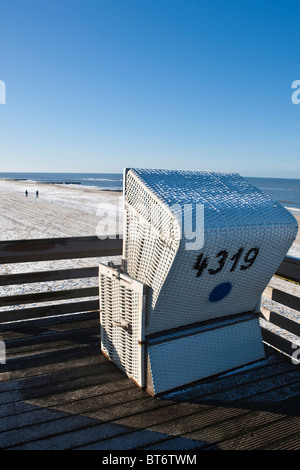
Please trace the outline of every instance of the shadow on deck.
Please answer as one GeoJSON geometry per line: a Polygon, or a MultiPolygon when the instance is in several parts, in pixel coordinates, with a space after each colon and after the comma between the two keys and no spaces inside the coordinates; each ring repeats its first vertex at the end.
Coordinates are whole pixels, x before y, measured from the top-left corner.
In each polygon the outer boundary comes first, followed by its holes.
{"type": "MultiPolygon", "coordinates": [[[[153,398],[140,389],[100,353],[99,311],[81,312],[77,301],[77,311],[67,314],[30,320],[21,318],[21,309],[15,313],[18,322],[8,322],[14,312],[8,311],[3,314],[7,321],[1,325],[1,339],[5,342],[7,357],[6,364],[0,364],[0,449],[78,449],[121,450],[182,451],[202,449],[216,450],[300,449],[300,381],[299,366],[293,364],[291,358],[266,345],[266,359],[233,372],[203,380],[192,387],[157,398],[153,398]]],[[[4,305],[8,303],[6,295],[4,305]]],[[[15,279],[10,276],[9,282],[15,279]]],[[[14,296],[14,302],[19,300],[14,296]]]]}
{"type": "Polygon", "coordinates": [[[0,444],[1,449],[92,449],[119,450],[140,449],[163,450],[221,449],[299,449],[300,445],[300,382],[299,369],[286,357],[267,348],[265,360],[234,373],[204,380],[196,386],[157,399],[140,390],[111,362],[100,354],[98,318],[94,315],[74,316],[71,323],[65,318],[61,323],[48,319],[37,325],[16,327],[3,333],[7,348],[7,364],[1,365],[0,402],[1,429],[0,444]]]}

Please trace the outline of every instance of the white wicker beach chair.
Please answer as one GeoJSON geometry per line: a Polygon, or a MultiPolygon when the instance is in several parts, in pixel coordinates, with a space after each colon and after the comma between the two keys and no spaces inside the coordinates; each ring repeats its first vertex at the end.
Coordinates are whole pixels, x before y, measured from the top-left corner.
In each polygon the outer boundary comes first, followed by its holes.
{"type": "Polygon", "coordinates": [[[264,358],[264,352],[258,316],[261,294],[289,249],[297,233],[297,222],[287,210],[237,174],[214,173],[195,171],[129,169],[124,172],[124,205],[123,263],[122,270],[100,265],[100,304],[101,350],[138,384],[154,396],[201,379],[264,358]]]}

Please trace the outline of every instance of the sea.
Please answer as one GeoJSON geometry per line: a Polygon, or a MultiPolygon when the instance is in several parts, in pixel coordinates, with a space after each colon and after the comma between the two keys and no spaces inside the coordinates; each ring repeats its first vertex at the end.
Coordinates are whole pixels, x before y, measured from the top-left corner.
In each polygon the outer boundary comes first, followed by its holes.
{"type": "MultiPolygon", "coordinates": [[[[101,190],[119,191],[123,190],[123,173],[16,173],[0,172],[0,179],[4,179],[13,180],[43,183],[82,186],[86,186],[101,190]]],[[[282,178],[248,177],[244,177],[261,190],[296,214],[300,214],[300,179],[282,178]]]]}

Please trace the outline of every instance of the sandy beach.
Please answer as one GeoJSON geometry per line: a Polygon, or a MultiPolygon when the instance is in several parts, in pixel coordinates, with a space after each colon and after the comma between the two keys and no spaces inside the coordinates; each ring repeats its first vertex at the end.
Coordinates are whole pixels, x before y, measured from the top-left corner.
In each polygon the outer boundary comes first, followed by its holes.
{"type": "MultiPolygon", "coordinates": [[[[0,180],[0,240],[13,240],[89,236],[93,236],[106,233],[120,233],[122,229],[123,214],[122,205],[122,192],[101,191],[91,188],[68,185],[40,184],[32,182],[0,180]],[[29,196],[24,195],[27,189],[29,196]],[[39,194],[36,198],[36,190],[39,194]]],[[[0,265],[0,274],[11,274],[19,272],[27,272],[93,266],[109,260],[120,262],[120,257],[112,257],[108,258],[90,258],[29,263],[24,263],[0,265]]],[[[21,286],[0,287],[0,295],[12,295],[55,289],[86,287],[97,285],[97,278],[84,279],[36,284],[25,284],[21,286]]]]}
{"type": "Polygon", "coordinates": [[[95,235],[99,232],[104,233],[104,226],[106,221],[119,234],[122,229],[122,219],[123,215],[122,208],[122,192],[100,191],[92,188],[69,185],[30,183],[21,181],[6,181],[0,180],[0,240],[31,239],[41,238],[86,236],[95,235]],[[28,190],[28,197],[24,194],[28,190]],[[38,197],[35,196],[38,190],[38,197]]]}
{"type": "MultiPolygon", "coordinates": [[[[121,233],[123,225],[122,193],[113,191],[102,191],[92,188],[73,185],[45,184],[30,182],[0,180],[0,240],[32,239],[41,238],[87,236],[101,234],[110,229],[112,233],[121,233]],[[36,190],[40,194],[36,198],[36,190]],[[24,196],[27,189],[28,197],[24,196]]],[[[291,256],[300,257],[300,229],[297,237],[288,254],[291,256]]],[[[300,228],[300,214],[293,214],[297,221],[300,228]]]]}
{"type": "MultiPolygon", "coordinates": [[[[86,236],[93,236],[106,233],[122,233],[123,221],[122,192],[102,191],[91,188],[72,185],[44,184],[29,182],[0,180],[0,240],[13,240],[86,236]],[[29,196],[24,195],[27,189],[29,196]],[[36,191],[40,192],[36,198],[36,191]]],[[[0,265],[0,275],[19,272],[27,272],[88,266],[94,266],[101,262],[107,263],[107,258],[92,259],[61,260],[54,261],[0,265]]],[[[97,284],[97,279],[89,278],[89,279],[42,283],[38,285],[28,284],[17,286],[0,287],[0,295],[12,295],[54,289],[85,287],[97,284]]],[[[291,256],[300,257],[300,229],[298,235],[288,254],[291,256]]],[[[108,259],[120,262],[120,256],[108,259]]],[[[300,227],[300,215],[294,215],[297,219],[300,227]]]]}

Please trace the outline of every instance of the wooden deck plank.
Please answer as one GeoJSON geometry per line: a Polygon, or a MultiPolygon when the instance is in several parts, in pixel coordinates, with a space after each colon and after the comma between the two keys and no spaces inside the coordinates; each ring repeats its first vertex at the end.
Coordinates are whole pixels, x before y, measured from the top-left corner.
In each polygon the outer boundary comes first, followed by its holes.
{"type": "Polygon", "coordinates": [[[145,449],[150,450],[233,449],[262,448],[286,442],[286,446],[297,447],[298,437],[293,438],[299,428],[299,369],[287,358],[269,350],[265,359],[234,373],[223,374],[217,378],[208,378],[183,391],[167,394],[159,399],[153,398],[137,387],[111,362],[100,353],[98,320],[95,316],[90,322],[87,315],[81,319],[72,316],[73,322],[39,322],[32,330],[22,327],[13,335],[6,328],[7,348],[11,358],[0,372],[0,413],[2,426],[0,434],[0,448],[5,449],[95,449],[114,450],[145,449]],[[281,433],[280,440],[275,432],[277,426],[281,433]]]}
{"type": "Polygon", "coordinates": [[[66,382],[69,380],[75,379],[82,376],[91,375],[96,373],[95,368],[97,372],[99,368],[99,353],[81,357],[77,357],[75,366],[74,361],[70,362],[66,362],[66,367],[61,370],[54,371],[50,374],[46,372],[43,374],[31,377],[22,377],[18,379],[3,381],[0,384],[0,393],[7,393],[16,390],[26,390],[27,387],[31,388],[49,384],[51,378],[51,383],[62,382],[66,382]]]}
{"type": "Polygon", "coordinates": [[[218,448],[224,450],[233,450],[237,448],[240,450],[262,450],[271,442],[278,439],[279,434],[283,438],[295,434],[295,431],[299,430],[299,417],[292,418],[290,417],[284,417],[269,424],[262,426],[253,428],[246,433],[242,433],[232,439],[223,441],[218,443],[218,448]]]}
{"type": "MultiPolygon", "coordinates": [[[[150,445],[139,447],[139,450],[150,451],[157,451],[155,452],[162,451],[184,451],[197,450],[201,448],[206,445],[198,440],[193,440],[188,438],[182,437],[172,437],[170,438],[166,436],[165,438],[156,443],[153,443],[150,445]]],[[[184,456],[181,457],[184,458],[184,456]]]]}
{"type": "MultiPolygon", "coordinates": [[[[241,412],[224,419],[220,419],[210,423],[206,426],[203,426],[197,430],[189,432],[186,436],[195,439],[201,439],[217,446],[220,442],[232,440],[244,434],[250,433],[255,429],[268,424],[273,424],[276,426],[277,421],[281,419],[284,415],[281,409],[282,414],[277,414],[273,412],[258,410],[245,410],[242,414],[242,409],[241,412]]],[[[285,409],[287,414],[293,413],[297,415],[299,401],[298,400],[290,401],[288,406],[285,409]]]]}
{"type": "MultiPolygon", "coordinates": [[[[202,415],[196,414],[184,417],[183,419],[157,426],[152,426],[148,428],[156,431],[165,432],[167,428],[169,433],[182,436],[188,438],[200,440],[204,442],[210,442],[216,445],[231,438],[237,439],[239,435],[250,434],[253,430],[265,425],[276,428],[277,424],[284,418],[289,421],[291,416],[284,416],[284,414],[277,414],[273,412],[264,411],[248,410],[236,403],[236,407],[233,402],[229,407],[222,406],[217,407],[213,407],[202,413],[202,415]]],[[[299,394],[293,408],[293,412],[297,414],[299,402],[299,394]]],[[[293,417],[294,421],[294,431],[299,425],[300,417],[293,417]]],[[[252,442],[253,448],[255,448],[254,442],[252,442]]]]}
{"type": "Polygon", "coordinates": [[[41,381],[35,380],[28,380],[29,383],[23,381],[21,387],[6,391],[0,393],[0,406],[4,404],[15,403],[20,400],[32,400],[47,396],[52,393],[59,393],[73,391],[85,387],[89,387],[95,385],[99,386],[104,383],[114,381],[118,382],[118,387],[120,387],[120,374],[109,364],[102,364],[101,367],[97,364],[92,368],[88,368],[88,372],[84,371],[88,367],[79,367],[75,370],[76,374],[69,374],[65,372],[59,376],[51,375],[51,383],[49,383],[49,376],[43,377],[46,380],[41,381]],[[64,379],[63,375],[67,376],[64,379]]]}
{"type": "Polygon", "coordinates": [[[279,437],[281,438],[275,440],[270,443],[267,443],[264,448],[267,450],[300,450],[300,431],[298,431],[291,435],[284,438],[279,437]]]}
{"type": "MultiPolygon", "coordinates": [[[[48,438],[67,431],[88,428],[99,424],[99,420],[84,416],[84,414],[73,413],[62,411],[60,412],[53,408],[53,399],[49,406],[47,398],[44,398],[42,407],[34,405],[35,400],[26,401],[37,409],[30,412],[21,414],[19,417],[18,429],[12,427],[14,424],[12,420],[10,421],[11,427],[10,431],[0,434],[0,446],[14,445],[28,442],[46,437],[48,438]],[[41,417],[38,411],[46,409],[53,412],[53,417],[50,413],[45,422],[45,416],[41,417]],[[17,439],[16,431],[25,426],[26,426],[26,433],[22,433],[17,439]],[[59,412],[60,416],[56,416],[59,412]]],[[[101,402],[107,398],[107,386],[105,383],[102,387],[86,387],[80,391],[80,398],[78,395],[78,390],[64,393],[61,398],[56,395],[58,402],[54,401],[56,403],[60,402],[62,397],[66,402],[66,406],[74,401],[78,401],[82,400],[84,396],[94,397],[95,403],[97,398],[101,402]]],[[[136,390],[131,385],[121,393],[129,399],[130,392],[134,395],[136,390]]],[[[112,393],[112,387],[110,387],[110,393],[112,393]]],[[[60,403],[59,407],[64,407],[60,403]]],[[[118,386],[115,383],[115,388],[118,386]]]]}
{"type": "Polygon", "coordinates": [[[282,374],[291,370],[292,364],[285,357],[278,354],[270,354],[264,359],[256,363],[255,366],[242,368],[235,373],[221,374],[218,376],[218,380],[213,380],[210,378],[200,381],[200,383],[176,392],[166,393],[163,398],[174,399],[178,401],[189,400],[196,402],[202,401],[204,397],[211,403],[222,401],[222,397],[217,395],[225,393],[231,398],[239,387],[244,385],[248,390],[248,384],[262,380],[264,380],[275,375],[282,374]]]}
{"type": "MultiPolygon", "coordinates": [[[[134,430],[130,430],[130,428],[127,428],[127,432],[123,435],[118,435],[110,438],[99,440],[95,440],[96,436],[93,436],[94,440],[95,441],[88,444],[75,447],[76,449],[87,450],[133,450],[141,448],[146,445],[151,447],[154,445],[163,442],[171,437],[167,434],[150,431],[146,429],[134,430]]],[[[189,440],[189,449],[195,449],[200,447],[199,441],[189,440]]]]}
{"type": "MultiPolygon", "coordinates": [[[[26,393],[30,398],[23,397],[23,393],[15,394],[15,401],[8,401],[0,406],[0,417],[10,417],[13,415],[34,411],[37,409],[42,409],[43,405],[38,405],[38,400],[42,400],[44,396],[44,407],[47,400],[48,394],[52,392],[44,388],[40,388],[35,392],[26,393]]],[[[125,390],[133,387],[128,381],[124,381],[124,378],[120,383],[120,375],[115,374],[115,371],[108,372],[107,370],[105,373],[97,377],[93,382],[93,384],[98,382],[96,396],[100,396],[106,393],[113,393],[116,388],[119,390],[125,390]],[[107,381],[109,381],[109,385],[107,385],[107,381]]],[[[72,382],[68,387],[65,383],[57,382],[57,389],[61,395],[63,389],[67,392],[72,391],[74,396],[76,392],[78,395],[78,383],[76,387],[76,382],[72,382]]],[[[62,402],[60,405],[61,407],[66,406],[75,399],[71,398],[69,403],[67,398],[63,399],[60,397],[62,402]]],[[[52,405],[52,409],[54,410],[56,406],[52,405]]],[[[73,396],[70,392],[69,397],[73,396]]],[[[91,400],[93,400],[93,396],[91,396],[91,400]]],[[[85,386],[88,390],[88,385],[85,386]]],[[[91,383],[88,380],[87,383],[91,383]]],[[[94,398],[94,403],[96,402],[94,398]]]]}
{"type": "Polygon", "coordinates": [[[2,381],[13,380],[28,377],[36,376],[60,371],[69,370],[69,368],[76,368],[76,362],[78,359],[91,357],[95,356],[95,349],[88,346],[83,346],[79,349],[75,347],[73,349],[69,349],[65,352],[55,356],[52,354],[42,355],[38,359],[28,358],[21,359],[19,365],[17,360],[10,366],[9,371],[5,371],[0,374],[0,382],[2,381]]]}
{"type": "MultiPolygon", "coordinates": [[[[92,448],[96,447],[94,448],[102,448],[103,446],[104,445],[105,449],[106,444],[100,444],[98,443],[99,444],[94,444],[93,443],[92,448]]],[[[216,411],[216,415],[220,414],[219,410],[217,409],[216,411]]],[[[114,437],[115,441],[117,441],[119,440],[116,440],[114,437]]],[[[185,440],[184,442],[186,442],[185,440]]],[[[119,422],[118,423],[119,425],[119,422]]],[[[169,430],[170,432],[170,429],[169,430]]]]}
{"type": "MultiPolygon", "coordinates": [[[[259,413],[245,408],[244,403],[232,401],[228,403],[224,402],[223,407],[219,406],[213,406],[205,408],[200,412],[192,413],[187,413],[179,419],[170,413],[169,416],[173,418],[166,422],[160,415],[161,424],[149,425],[147,429],[157,432],[170,433],[168,434],[179,435],[193,439],[197,438],[205,442],[209,438],[212,443],[212,437],[216,438],[216,430],[219,422],[224,423],[224,434],[228,439],[228,426],[230,429],[230,422],[233,422],[233,428],[235,433],[239,433],[242,428],[240,423],[244,422],[244,426],[252,428],[254,420],[256,426],[260,426],[259,417],[261,422],[276,420],[280,420],[283,416],[264,411],[259,413]],[[207,432],[207,429],[211,430],[211,434],[207,432]],[[204,428],[205,432],[198,430],[204,428]]],[[[115,422],[128,425],[131,423],[122,419],[115,422]]],[[[266,392],[263,401],[264,405],[268,399],[268,392],[266,392]]],[[[150,421],[157,423],[156,418],[152,414],[150,421]]],[[[299,382],[297,385],[297,396],[299,400],[299,382]]],[[[285,390],[282,390],[282,396],[286,396],[285,390]]],[[[139,422],[135,424],[142,425],[139,422]]],[[[294,408],[294,412],[298,408],[294,408]]]]}

